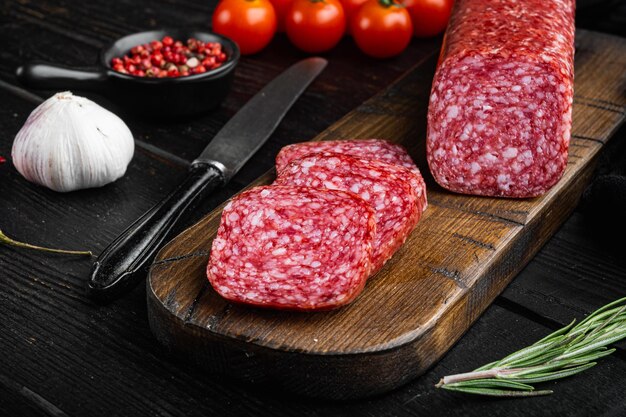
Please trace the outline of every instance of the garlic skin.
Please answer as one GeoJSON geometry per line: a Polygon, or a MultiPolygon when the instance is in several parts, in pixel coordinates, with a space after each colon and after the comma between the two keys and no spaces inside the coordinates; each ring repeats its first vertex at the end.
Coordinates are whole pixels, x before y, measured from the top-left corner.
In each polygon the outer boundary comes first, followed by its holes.
{"type": "Polygon", "coordinates": [[[62,92],[54,95],[40,105],[32,112],[14,140],[12,151],[13,163],[20,174],[28,180],[56,191],[63,192],[103,186],[118,179],[124,175],[134,153],[134,142],[132,134],[124,122],[117,116],[87,98],[75,96],[70,92],[62,92]]]}

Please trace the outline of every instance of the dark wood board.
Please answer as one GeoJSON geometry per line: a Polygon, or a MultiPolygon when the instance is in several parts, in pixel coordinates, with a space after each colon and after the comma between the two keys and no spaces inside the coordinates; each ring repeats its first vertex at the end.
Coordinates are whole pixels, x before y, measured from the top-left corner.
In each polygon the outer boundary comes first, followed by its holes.
{"type": "MultiPolygon", "coordinates": [[[[220,208],[216,210],[168,244],[161,252],[151,270],[147,289],[150,324],[157,338],[170,349],[184,354],[212,371],[255,382],[268,382],[306,395],[336,398],[359,397],[384,392],[403,384],[422,373],[442,356],[479,316],[571,213],[590,178],[598,153],[625,118],[626,40],[583,30],[577,33],[576,76],[572,137],[568,167],[560,183],[543,197],[529,200],[514,200],[468,197],[445,192],[427,177],[430,207],[404,246],[376,277],[372,277],[361,296],[352,305],[333,312],[309,314],[264,311],[231,305],[219,297],[206,282],[205,271],[211,241],[219,224],[220,208]]],[[[423,171],[427,171],[424,153],[424,123],[431,80],[437,56],[432,55],[384,92],[364,104],[317,136],[315,140],[360,137],[383,137],[405,145],[423,171]]],[[[265,184],[273,180],[273,172],[269,172],[252,185],[265,184]]]]}
{"type": "MultiPolygon", "coordinates": [[[[82,290],[89,270],[89,260],[52,256],[0,246],[0,414],[10,416],[66,415],[71,416],[282,416],[473,416],[496,415],[519,416],[626,416],[626,400],[623,395],[624,354],[616,353],[582,375],[554,383],[555,395],[531,400],[495,400],[436,391],[433,386],[442,375],[466,371],[531,343],[556,328],[555,311],[566,321],[589,313],[603,302],[623,295],[620,285],[626,277],[623,248],[589,236],[598,232],[587,216],[577,211],[515,280],[516,297],[505,291],[440,362],[419,378],[387,395],[344,403],[329,403],[286,395],[271,387],[253,388],[207,372],[183,359],[171,355],[153,338],[148,327],[144,287],[140,287],[120,301],[105,307],[93,305],[82,290]],[[42,399],[57,409],[56,414],[42,399]]],[[[0,0],[0,39],[5,40],[0,56],[0,78],[11,83],[13,66],[28,59],[38,58],[82,65],[95,58],[96,44],[89,52],[80,40],[107,42],[132,28],[185,24],[204,25],[217,0],[139,0],[115,2],[68,0],[0,0]],[[101,38],[100,18],[116,31],[101,38]]],[[[160,199],[183,174],[184,168],[138,149],[130,182],[110,185],[100,199],[60,196],[33,187],[22,191],[27,182],[13,175],[10,159],[0,166],[0,226],[15,237],[35,243],[99,251],[141,211],[160,199]],[[62,209],[65,199],[73,201],[66,211],[29,204],[41,198],[62,209]]],[[[268,143],[267,149],[276,150],[284,144],[314,135],[406,70],[425,45],[416,41],[399,59],[365,63],[349,39],[330,55],[335,64],[325,71],[325,82],[311,86],[268,143]],[[298,106],[312,109],[327,96],[332,97],[333,111],[308,113],[298,106]]],[[[182,155],[195,141],[206,142],[236,110],[276,72],[298,57],[297,51],[287,48],[245,59],[263,64],[242,66],[237,76],[246,83],[216,112],[195,121],[192,133],[178,124],[150,123],[125,117],[137,137],[176,155],[182,155]]],[[[8,157],[13,137],[34,105],[12,98],[0,84],[0,155],[8,157]]],[[[589,11],[579,10],[579,18],[597,30],[624,33],[625,4],[620,0],[598,0],[621,7],[596,7],[589,11]]],[[[240,188],[245,180],[273,165],[271,150],[242,169],[242,179],[201,207],[206,212],[240,188]]],[[[626,129],[622,128],[601,154],[626,159],[626,151],[610,145],[626,141],[626,129]]]]}

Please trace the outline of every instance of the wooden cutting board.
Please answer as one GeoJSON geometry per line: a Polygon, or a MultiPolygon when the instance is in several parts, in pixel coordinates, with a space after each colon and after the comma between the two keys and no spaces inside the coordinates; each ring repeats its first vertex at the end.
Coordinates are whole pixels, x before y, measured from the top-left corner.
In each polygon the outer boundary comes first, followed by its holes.
{"type": "MultiPolygon", "coordinates": [[[[518,200],[471,197],[449,193],[438,186],[429,175],[425,158],[425,123],[430,87],[437,60],[436,54],[418,64],[401,79],[327,129],[313,140],[353,138],[385,138],[405,145],[425,176],[428,187],[429,208],[405,244],[376,276],[370,278],[364,291],[354,303],[335,311],[315,313],[296,313],[262,310],[229,304],[212,290],[205,275],[211,243],[219,224],[221,206],[170,242],[162,249],[151,269],[147,286],[149,321],[155,336],[168,348],[214,373],[249,382],[263,383],[306,395],[339,399],[360,397],[388,391],[418,376],[445,354],[571,213],[591,177],[597,155],[626,116],[626,39],[581,30],[577,32],[576,72],[572,138],[567,170],[560,182],[546,195],[536,199],[518,200]]],[[[253,185],[268,184],[274,180],[274,171],[261,176],[253,185]]]]}

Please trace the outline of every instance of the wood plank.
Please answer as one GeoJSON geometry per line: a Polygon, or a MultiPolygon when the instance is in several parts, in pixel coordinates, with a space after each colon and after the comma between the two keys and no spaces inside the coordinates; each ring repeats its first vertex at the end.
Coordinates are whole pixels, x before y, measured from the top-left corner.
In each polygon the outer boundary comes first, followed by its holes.
{"type": "MultiPolygon", "coordinates": [[[[52,405],[70,416],[153,415],[181,416],[204,415],[306,416],[323,415],[328,417],[351,415],[373,416],[434,415],[460,416],[489,414],[498,415],[538,415],[547,408],[560,415],[579,416],[608,412],[625,404],[621,391],[626,379],[626,362],[614,356],[605,359],[595,368],[580,376],[544,385],[557,391],[553,396],[524,402],[520,410],[520,400],[498,400],[460,395],[435,390],[434,385],[441,376],[471,369],[501,357],[546,335],[550,329],[497,306],[492,306],[458,344],[427,374],[389,395],[356,402],[318,402],[287,395],[273,387],[253,387],[210,374],[170,355],[152,338],[145,323],[145,308],[138,303],[104,308],[69,303],[61,288],[54,290],[32,282],[25,273],[12,270],[13,284],[0,283],[3,320],[0,324],[3,372],[19,385],[42,396],[52,405]],[[604,388],[598,391],[587,389],[590,385],[604,388]]],[[[16,400],[11,388],[13,401],[0,409],[8,415],[17,415],[31,403],[16,400]]],[[[54,272],[49,281],[64,279],[63,274],[54,272]]]]}
{"type": "Polygon", "coordinates": [[[595,31],[614,34],[622,37],[626,37],[626,3],[620,0],[608,0],[602,1],[586,0],[582,0],[576,3],[576,26],[582,28],[595,31]]]}
{"type": "MultiPolygon", "coordinates": [[[[626,262],[623,255],[624,245],[617,246],[606,241],[606,231],[598,233],[594,226],[584,214],[576,211],[528,266],[522,270],[516,280],[509,285],[502,295],[507,307],[526,315],[530,313],[535,317],[541,317],[544,323],[555,326],[569,323],[573,317],[589,314],[600,306],[626,295],[626,262]]],[[[626,342],[620,342],[617,346],[626,352],[626,342]]]]}
{"type": "MultiPolygon", "coordinates": [[[[573,214],[532,262],[521,272],[516,280],[503,292],[502,296],[510,307],[544,319],[546,323],[563,324],[569,321],[573,315],[588,314],[598,307],[626,294],[626,262],[623,253],[625,247],[619,226],[621,213],[611,207],[605,207],[599,202],[592,200],[587,196],[583,201],[580,208],[573,214]]],[[[626,126],[623,126],[603,151],[595,175],[626,175],[626,126]]],[[[626,349],[626,343],[622,342],[619,346],[626,349]]]]}
{"type": "MultiPolygon", "coordinates": [[[[266,381],[306,395],[340,398],[358,397],[386,391],[405,383],[430,367],[461,336],[569,215],[590,178],[598,152],[625,118],[626,98],[621,93],[626,82],[626,40],[580,30],[578,34],[576,92],[586,103],[575,102],[571,157],[563,180],[543,197],[529,200],[512,200],[468,197],[445,192],[428,178],[430,207],[404,246],[370,282],[355,303],[336,311],[309,315],[269,311],[259,311],[229,304],[215,293],[206,282],[205,270],[210,244],[219,223],[220,209],[215,211],[167,245],[160,253],[150,275],[148,290],[149,315],[154,333],[168,348],[180,352],[213,371],[231,374],[245,380],[266,381]],[[611,107],[586,105],[587,101],[609,103],[611,107]]],[[[424,170],[424,123],[430,84],[435,63],[433,58],[320,134],[316,140],[357,137],[383,137],[406,145],[424,170]]],[[[273,178],[271,171],[255,183],[269,183],[273,178]]]]}
{"type": "MultiPolygon", "coordinates": [[[[49,410],[49,404],[42,402],[41,397],[24,387],[17,384],[8,377],[0,375],[0,410],[11,415],[20,416],[30,416],[34,417],[41,416],[48,416],[52,415],[44,408],[47,404],[49,410]],[[45,404],[42,408],[42,403],[45,404]]],[[[56,414],[60,417],[64,417],[63,414],[56,414]]]]}
{"type": "MultiPolygon", "coordinates": [[[[137,147],[125,177],[100,189],[83,190],[71,193],[57,193],[30,183],[20,176],[12,165],[10,156],[13,139],[34,105],[0,88],[0,98],[4,105],[0,107],[3,134],[0,138],[0,154],[8,160],[0,166],[0,193],[2,200],[0,207],[0,229],[15,239],[45,246],[72,249],[92,250],[96,255],[139,216],[166,195],[186,174],[186,168],[163,160],[137,147]]],[[[5,276],[22,275],[34,289],[46,291],[59,291],[65,301],[75,307],[91,305],[85,290],[93,259],[56,256],[43,256],[37,252],[20,250],[2,245],[0,249],[0,268],[5,276]]],[[[200,210],[210,210],[234,193],[239,188],[225,187],[200,204],[200,210]]],[[[143,307],[143,288],[138,288],[128,300],[124,300],[117,308],[127,307],[132,313],[143,307]]],[[[191,224],[200,216],[192,214],[177,227],[179,231],[191,224]]],[[[136,325],[141,326],[144,322],[138,321],[136,325]]]]}
{"type": "MultiPolygon", "coordinates": [[[[66,242],[73,242],[74,246],[90,249],[97,253],[139,216],[162,198],[183,179],[187,171],[186,167],[162,159],[148,151],[138,147],[124,177],[112,184],[99,189],[83,190],[70,193],[58,193],[30,183],[20,176],[12,165],[10,156],[13,139],[34,107],[33,103],[24,101],[0,87],[0,98],[4,104],[0,109],[0,116],[4,133],[0,139],[0,154],[8,160],[1,166],[0,195],[11,202],[2,208],[3,217],[12,219],[11,223],[3,222],[2,228],[7,234],[26,241],[43,243],[48,242],[50,246],[62,245],[66,242]],[[32,216],[36,211],[38,218],[34,222],[32,216]],[[84,225],[92,226],[83,232],[84,225]],[[59,224],[68,226],[60,229],[59,224]]],[[[214,207],[235,192],[238,188],[226,187],[201,204],[203,208],[214,207]]],[[[193,224],[190,217],[186,224],[193,224]]]]}

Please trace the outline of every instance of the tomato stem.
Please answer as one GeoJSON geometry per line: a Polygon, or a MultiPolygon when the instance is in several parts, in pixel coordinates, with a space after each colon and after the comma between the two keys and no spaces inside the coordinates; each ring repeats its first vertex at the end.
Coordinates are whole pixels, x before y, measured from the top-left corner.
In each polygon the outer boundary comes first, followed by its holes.
{"type": "Polygon", "coordinates": [[[400,4],[394,0],[379,0],[379,4],[384,7],[387,8],[394,6],[392,7],[398,7],[403,8],[405,7],[401,4],[400,4]]]}
{"type": "Polygon", "coordinates": [[[54,249],[38,246],[33,245],[13,240],[7,236],[0,230],[0,243],[12,246],[30,249],[47,252],[55,253],[72,255],[89,256],[93,256],[92,251],[78,251],[68,250],[54,249]]]}

